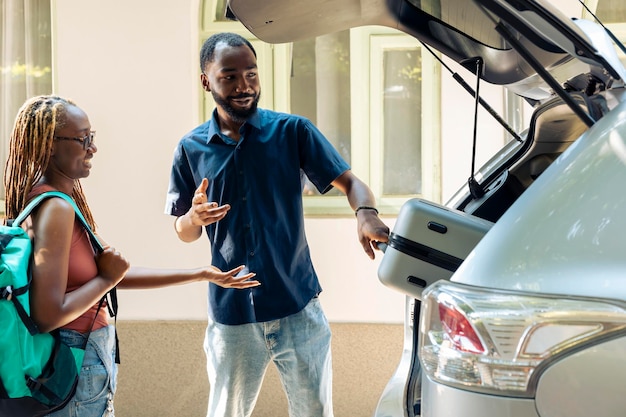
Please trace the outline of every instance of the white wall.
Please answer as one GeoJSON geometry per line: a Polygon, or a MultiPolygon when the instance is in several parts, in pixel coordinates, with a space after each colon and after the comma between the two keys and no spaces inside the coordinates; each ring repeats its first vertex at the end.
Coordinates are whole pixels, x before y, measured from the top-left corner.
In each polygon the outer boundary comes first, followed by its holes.
{"type": "MultiPolygon", "coordinates": [[[[106,1],[58,0],[54,3],[55,92],[73,99],[89,114],[98,146],[91,175],[83,184],[103,237],[123,252],[134,265],[162,267],[193,267],[210,263],[209,242],[204,238],[192,244],[179,243],[173,230],[173,218],[163,214],[173,148],[183,134],[199,123],[198,71],[198,0],[112,0],[106,1]]],[[[404,297],[379,283],[376,272],[381,253],[373,262],[364,254],[357,240],[355,218],[342,219],[307,219],[307,230],[313,258],[325,290],[321,298],[330,321],[338,322],[376,322],[399,323],[403,321],[404,297]]],[[[443,73],[443,201],[447,199],[469,176],[472,132],[472,99],[443,73]]],[[[192,285],[148,291],[120,291],[120,319],[204,319],[206,315],[206,284],[192,285]]],[[[482,135],[477,166],[503,144],[499,130],[490,133],[493,125],[484,115],[480,118],[482,135]]],[[[386,219],[391,228],[394,219],[386,219]]]]}
{"type": "MultiPolygon", "coordinates": [[[[83,183],[104,239],[120,249],[133,264],[163,267],[192,267],[210,263],[209,245],[206,238],[192,244],[179,243],[173,231],[173,218],[163,214],[172,151],[180,136],[198,123],[197,71],[197,6],[195,1],[150,1],[146,0],[91,2],[64,0],[55,2],[55,43],[56,93],[72,98],[88,113],[97,135],[98,151],[91,176],[83,183]]],[[[307,222],[312,253],[325,290],[322,299],[330,321],[401,322],[403,315],[403,297],[383,287],[376,278],[376,263],[367,259],[356,238],[356,224],[354,218],[340,220],[318,219],[307,222]]],[[[121,319],[203,319],[206,315],[206,284],[194,284],[188,286],[148,291],[120,291],[121,319]]]]}

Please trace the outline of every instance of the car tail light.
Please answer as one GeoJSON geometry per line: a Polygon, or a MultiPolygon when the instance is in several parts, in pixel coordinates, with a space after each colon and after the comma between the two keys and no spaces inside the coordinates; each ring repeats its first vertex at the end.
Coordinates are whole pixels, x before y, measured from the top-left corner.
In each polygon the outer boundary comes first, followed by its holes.
{"type": "Polygon", "coordinates": [[[444,334],[456,350],[464,352],[478,353],[482,353],[486,350],[483,345],[468,319],[458,310],[443,303],[439,305],[439,316],[444,334]]]}
{"type": "Polygon", "coordinates": [[[618,301],[591,299],[539,295],[480,288],[445,281],[441,281],[427,288],[423,295],[423,302],[420,323],[420,340],[419,355],[424,372],[432,379],[444,384],[482,392],[521,397],[533,397],[539,372],[552,361],[583,345],[595,343],[626,331],[626,311],[618,301]]]}

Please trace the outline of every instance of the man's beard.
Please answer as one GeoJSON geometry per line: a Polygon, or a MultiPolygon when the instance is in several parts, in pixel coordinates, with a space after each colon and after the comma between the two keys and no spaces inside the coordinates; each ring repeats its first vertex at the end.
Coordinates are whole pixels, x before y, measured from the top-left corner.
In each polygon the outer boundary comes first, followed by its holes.
{"type": "MultiPolygon", "coordinates": [[[[243,123],[247,121],[252,115],[256,113],[258,104],[260,97],[260,93],[257,95],[249,109],[235,109],[231,106],[227,100],[219,96],[213,91],[211,91],[213,98],[217,105],[221,107],[231,118],[234,122],[239,123],[243,123]]],[[[243,94],[233,98],[255,97],[255,94],[243,94]]]]}

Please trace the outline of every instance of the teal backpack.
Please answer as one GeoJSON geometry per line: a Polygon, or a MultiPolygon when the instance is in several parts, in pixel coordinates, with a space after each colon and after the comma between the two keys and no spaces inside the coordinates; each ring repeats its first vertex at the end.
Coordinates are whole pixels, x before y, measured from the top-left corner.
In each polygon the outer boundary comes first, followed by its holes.
{"type": "MultiPolygon", "coordinates": [[[[45,198],[56,197],[62,198],[73,205],[77,217],[88,232],[93,246],[98,253],[103,249],[74,202],[68,195],[60,192],[46,192],[36,197],[18,216],[11,225],[0,225],[0,324],[0,405],[0,417],[34,417],[43,416],[64,407],[74,395],[87,341],[82,349],[69,347],[62,343],[56,331],[49,333],[40,333],[30,316],[29,291],[31,279],[30,266],[32,255],[32,244],[28,234],[19,226],[45,198]]],[[[106,295],[100,301],[99,309],[103,305],[106,295]]]]}

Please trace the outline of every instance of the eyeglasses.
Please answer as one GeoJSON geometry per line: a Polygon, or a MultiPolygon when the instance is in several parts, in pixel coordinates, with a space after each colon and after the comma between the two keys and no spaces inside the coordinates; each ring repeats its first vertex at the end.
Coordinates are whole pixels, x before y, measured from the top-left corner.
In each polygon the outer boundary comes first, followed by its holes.
{"type": "Polygon", "coordinates": [[[72,140],[77,141],[81,143],[84,150],[87,150],[91,145],[94,141],[96,132],[94,131],[90,131],[86,136],[82,137],[67,137],[55,136],[54,138],[58,140],[72,140]]]}

